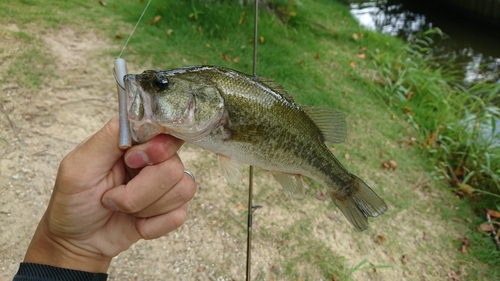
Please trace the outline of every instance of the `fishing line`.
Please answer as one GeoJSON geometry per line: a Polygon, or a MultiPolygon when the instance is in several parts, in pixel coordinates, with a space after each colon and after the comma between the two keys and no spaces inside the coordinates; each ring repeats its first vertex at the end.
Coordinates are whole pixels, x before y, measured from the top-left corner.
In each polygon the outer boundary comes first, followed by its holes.
{"type": "Polygon", "coordinates": [[[127,107],[127,97],[123,81],[124,76],[127,74],[127,69],[125,60],[121,58],[124,51],[135,31],[149,6],[152,0],[148,0],[148,1],[139,18],[130,34],[121,50],[118,57],[115,60],[113,72],[114,77],[117,85],[118,101],[119,107],[119,148],[123,150],[128,149],[132,144],[132,140],[130,130],[130,124],[128,120],[127,107]]]}
{"type": "Polygon", "coordinates": [[[118,57],[119,58],[120,58],[131,38],[140,22],[146,11],[151,2],[151,0],[149,0],[147,4],[143,10],[143,11],[135,25],[133,29],[125,43],[118,57]]]}

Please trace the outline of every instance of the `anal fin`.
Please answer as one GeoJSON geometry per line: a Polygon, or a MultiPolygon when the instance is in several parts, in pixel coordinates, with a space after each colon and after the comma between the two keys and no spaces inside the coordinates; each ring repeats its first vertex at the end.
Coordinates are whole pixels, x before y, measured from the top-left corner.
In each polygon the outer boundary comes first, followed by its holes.
{"type": "Polygon", "coordinates": [[[302,176],[300,175],[295,175],[282,173],[272,172],[272,173],[274,177],[282,186],[289,195],[295,199],[303,199],[305,196],[305,188],[302,176]]]}

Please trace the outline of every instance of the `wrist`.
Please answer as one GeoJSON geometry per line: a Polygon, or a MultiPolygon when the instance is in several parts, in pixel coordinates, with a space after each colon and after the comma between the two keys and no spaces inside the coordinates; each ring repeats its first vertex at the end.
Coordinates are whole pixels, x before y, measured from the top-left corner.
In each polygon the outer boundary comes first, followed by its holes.
{"type": "Polygon", "coordinates": [[[25,256],[24,262],[41,264],[70,269],[98,273],[106,273],[111,262],[111,258],[100,254],[89,252],[74,245],[63,239],[54,236],[47,233],[47,232],[42,221],[36,230],[25,256]]]}

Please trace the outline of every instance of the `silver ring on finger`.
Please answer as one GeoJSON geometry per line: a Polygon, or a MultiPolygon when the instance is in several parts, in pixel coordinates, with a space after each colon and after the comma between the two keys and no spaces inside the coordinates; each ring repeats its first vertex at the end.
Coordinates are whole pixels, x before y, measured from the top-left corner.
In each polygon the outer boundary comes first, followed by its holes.
{"type": "Polygon", "coordinates": [[[196,182],[195,177],[193,173],[187,169],[184,169],[184,173],[185,173],[191,177],[194,182],[196,182]]]}

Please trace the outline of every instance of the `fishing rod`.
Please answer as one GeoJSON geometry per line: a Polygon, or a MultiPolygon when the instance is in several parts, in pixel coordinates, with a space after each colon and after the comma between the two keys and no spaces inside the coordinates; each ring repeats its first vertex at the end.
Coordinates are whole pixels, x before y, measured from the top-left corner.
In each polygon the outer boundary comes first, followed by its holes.
{"type": "MultiPolygon", "coordinates": [[[[246,273],[246,281],[249,281],[251,277],[251,251],[252,229],[253,211],[257,208],[252,205],[253,197],[253,167],[254,166],[250,165],[249,170],[249,178],[248,201],[248,210],[247,238],[247,250],[246,273]]],[[[253,44],[253,76],[255,80],[257,77],[257,59],[258,25],[258,0],[255,0],[254,17],[254,37],[253,44]]]]}

